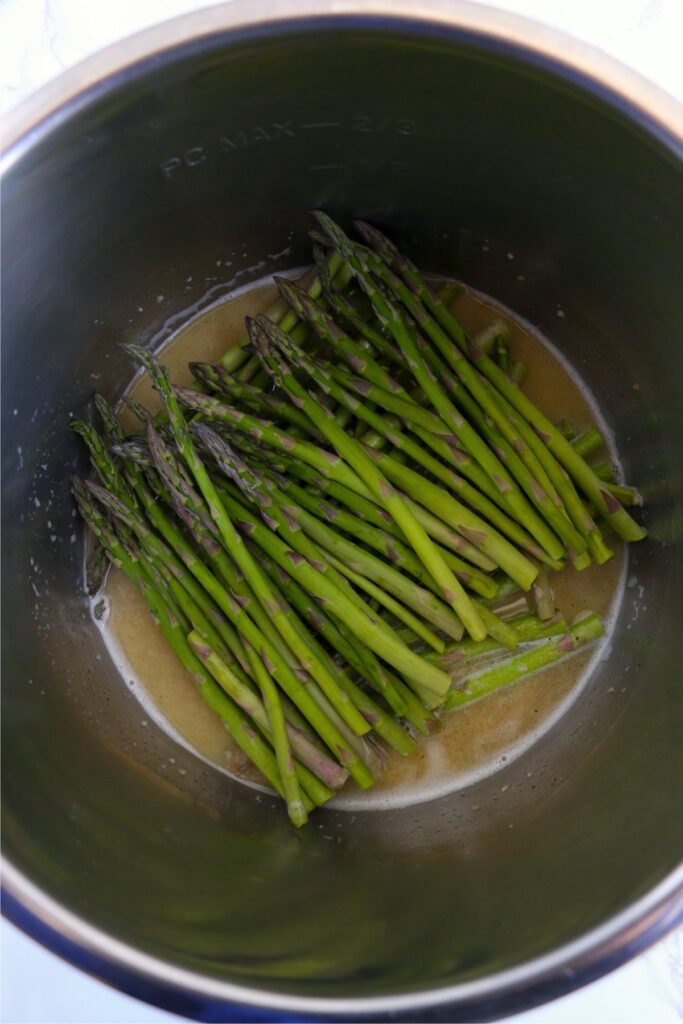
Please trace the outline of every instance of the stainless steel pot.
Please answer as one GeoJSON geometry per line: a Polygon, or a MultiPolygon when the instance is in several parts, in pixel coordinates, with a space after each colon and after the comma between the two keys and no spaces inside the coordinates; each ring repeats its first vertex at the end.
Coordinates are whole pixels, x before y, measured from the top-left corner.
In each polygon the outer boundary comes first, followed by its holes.
{"type": "Polygon", "coordinates": [[[3,378],[4,819],[6,910],[16,922],[58,952],[129,992],[200,1019],[486,1019],[550,998],[613,967],[659,936],[681,916],[683,698],[680,647],[683,600],[683,118],[680,109],[626,70],[566,38],[490,9],[460,4],[312,3],[232,4],[180,19],[121,44],[72,71],[15,115],[3,178],[4,286],[3,378]],[[65,427],[70,413],[85,413],[94,387],[116,399],[131,373],[118,341],[162,336],[169,318],[207,291],[302,263],[311,206],[385,223],[424,265],[461,276],[498,297],[556,338],[593,388],[620,440],[629,476],[643,487],[651,539],[631,553],[631,581],[611,653],[571,711],[528,753],[477,785],[425,805],[392,812],[325,813],[299,835],[255,793],[216,775],[150,725],[106,656],[79,589],[82,538],[67,489],[67,477],[84,459],[65,427]]]}

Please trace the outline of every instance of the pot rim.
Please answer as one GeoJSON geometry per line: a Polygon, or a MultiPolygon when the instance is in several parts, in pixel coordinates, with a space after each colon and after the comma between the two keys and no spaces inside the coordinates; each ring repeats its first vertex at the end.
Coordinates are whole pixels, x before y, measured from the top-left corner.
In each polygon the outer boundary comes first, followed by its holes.
{"type": "MultiPolygon", "coordinates": [[[[295,25],[401,24],[418,32],[453,32],[484,47],[509,52],[523,61],[544,68],[597,97],[656,140],[683,164],[683,106],[656,86],[615,59],[566,34],[523,17],[463,0],[233,0],[160,23],[115,43],[62,73],[12,110],[3,119],[5,146],[0,168],[4,174],[44,136],[149,62],[218,36],[295,25]]],[[[479,979],[430,990],[373,997],[306,997],[268,991],[213,979],[187,969],[175,967],[107,935],[52,898],[5,858],[0,861],[3,881],[3,910],[8,918],[47,947],[143,999],[174,1010],[177,994],[190,995],[196,1008],[206,999],[264,1011],[276,1020],[278,1012],[327,1019],[407,1014],[432,1009],[478,1012],[488,1019],[550,1000],[595,979],[627,961],[683,921],[683,863],[624,911],[577,939],[533,960],[479,979]]]]}

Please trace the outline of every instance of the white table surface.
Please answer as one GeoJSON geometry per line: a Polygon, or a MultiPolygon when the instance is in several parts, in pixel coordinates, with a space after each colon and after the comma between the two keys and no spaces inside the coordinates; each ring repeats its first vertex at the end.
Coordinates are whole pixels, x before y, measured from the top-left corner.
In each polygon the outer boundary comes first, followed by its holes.
{"type": "MultiPolygon", "coordinates": [[[[1,107],[5,111],[69,66],[119,38],[170,17],[209,5],[203,0],[0,0],[0,69],[1,107]]],[[[0,927],[2,962],[1,1024],[141,1024],[179,1021],[175,1017],[114,991],[69,966],[3,921],[0,927]]],[[[496,6],[530,16],[571,33],[617,57],[683,101],[683,0],[497,0],[496,6]]],[[[576,993],[514,1018],[515,1024],[679,1024],[683,1019],[683,931],[678,931],[629,964],[576,993]]]]}

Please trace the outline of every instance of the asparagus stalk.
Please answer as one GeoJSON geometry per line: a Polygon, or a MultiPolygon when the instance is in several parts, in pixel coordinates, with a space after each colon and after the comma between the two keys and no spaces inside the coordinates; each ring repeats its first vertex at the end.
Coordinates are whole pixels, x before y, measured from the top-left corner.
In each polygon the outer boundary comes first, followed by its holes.
{"type": "MultiPolygon", "coordinates": [[[[391,288],[392,292],[404,302],[420,328],[425,329],[441,353],[448,361],[462,383],[458,385],[451,379],[451,389],[468,415],[473,418],[495,452],[557,535],[563,540],[576,567],[584,569],[591,561],[586,551],[588,530],[592,524],[596,549],[600,548],[599,534],[577,496],[569,509],[574,514],[574,525],[569,518],[559,495],[571,489],[549,454],[543,451],[539,460],[537,440],[532,430],[527,434],[520,432],[518,423],[507,414],[495,392],[489,390],[464,357],[455,349],[439,326],[426,313],[416,298],[389,269],[376,260],[369,264],[391,288]],[[495,432],[505,441],[504,446],[495,432]]],[[[442,365],[425,342],[418,347],[439,377],[444,378],[442,365]]],[[[541,541],[545,535],[545,549],[552,556],[556,541],[546,532],[542,535],[537,521],[535,537],[541,541]]],[[[611,553],[604,549],[607,558],[611,553]]]]}
{"type": "MultiPolygon", "coordinates": [[[[590,426],[580,435],[569,438],[575,451],[584,459],[593,454],[605,446],[605,441],[599,430],[594,426],[590,426]]],[[[560,431],[567,437],[565,430],[560,431]]]]}
{"type": "MultiPolygon", "coordinates": [[[[538,541],[550,557],[560,559],[563,554],[562,546],[534,509],[498,457],[453,405],[422,358],[411,327],[396,305],[390,300],[374,281],[368,256],[359,246],[353,244],[325,214],[315,214],[334,241],[371,301],[380,320],[391,332],[403,354],[407,366],[441,418],[459,439],[465,448],[487,472],[498,489],[510,512],[538,541]]],[[[481,407],[489,406],[475,371],[458,352],[457,371],[481,407]]],[[[536,496],[548,515],[554,515],[546,494],[539,489],[536,496]]],[[[431,326],[415,305],[410,312],[418,317],[418,327],[431,326]]],[[[372,262],[372,269],[377,269],[381,262],[376,260],[372,262]]],[[[395,275],[390,275],[393,284],[395,275]]]]}
{"type": "Polygon", "coordinates": [[[466,480],[445,466],[403,432],[390,424],[387,419],[373,412],[366,403],[357,398],[338,384],[326,369],[299,349],[290,340],[286,345],[286,355],[290,365],[303,371],[325,392],[347,407],[376,431],[386,437],[394,447],[427,470],[461,498],[463,502],[486,518],[502,532],[518,536],[519,526],[466,480]]]}
{"type": "MultiPolygon", "coordinates": [[[[449,645],[443,655],[437,656],[431,654],[425,655],[428,659],[434,661],[448,671],[453,671],[463,662],[505,650],[503,646],[490,636],[477,644],[469,639],[449,645]]],[[[549,620],[543,621],[536,615],[525,613],[510,620],[515,629],[520,643],[527,643],[538,640],[567,635],[567,622],[559,613],[549,620]]]]}
{"type": "Polygon", "coordinates": [[[301,289],[288,279],[277,277],[276,282],[283,296],[295,312],[309,323],[321,339],[331,346],[352,369],[380,387],[393,393],[407,397],[405,390],[365,348],[346,334],[326,311],[301,289]]]}
{"type": "Polygon", "coordinates": [[[594,464],[593,467],[595,473],[600,479],[608,483],[613,483],[615,478],[614,470],[612,464],[607,460],[603,460],[602,462],[594,464]]]}
{"type": "MultiPolygon", "coordinates": [[[[523,438],[509,420],[502,419],[508,425],[502,434],[496,422],[481,409],[462,382],[452,375],[439,357],[421,337],[417,336],[417,343],[432,371],[476,427],[514,478],[519,481],[530,500],[536,505],[546,521],[536,520],[535,536],[545,543],[546,551],[539,560],[558,568],[557,560],[548,557],[547,550],[558,543],[556,535],[562,538],[576,568],[581,569],[590,565],[590,557],[586,550],[587,542],[572,524],[551,481],[533,449],[536,441],[535,436],[523,438]],[[556,532],[551,533],[549,526],[556,532]]],[[[583,506],[579,504],[583,521],[587,519],[583,506]]]]}
{"type": "MultiPolygon", "coordinates": [[[[290,741],[293,750],[304,748],[310,759],[315,764],[324,756],[291,726],[286,726],[283,715],[279,727],[282,731],[276,734],[272,722],[273,716],[278,722],[278,714],[268,714],[262,702],[258,700],[252,691],[235,685],[236,681],[229,667],[211,647],[200,633],[193,631],[187,637],[189,647],[217,683],[258,726],[263,734],[270,738],[275,750],[277,763],[286,798],[294,804],[296,800],[296,785],[301,782],[303,788],[318,806],[334,796],[333,790],[321,783],[319,775],[308,770],[302,771],[287,751],[290,741]]],[[[273,701],[279,705],[281,697],[261,662],[260,676],[273,701]]]]}
{"type": "MultiPolygon", "coordinates": [[[[550,486],[558,496],[573,524],[587,539],[590,552],[598,564],[604,564],[613,554],[602,540],[600,532],[577,492],[571,479],[534,431],[503,396],[499,395],[497,399],[504,413],[537,459],[540,466],[550,482],[550,486]]],[[[573,560],[576,568],[581,568],[583,564],[575,556],[573,560]]],[[[487,383],[488,390],[493,394],[492,386],[487,383]]],[[[571,546],[571,536],[565,538],[571,546]]]]}
{"type": "MultiPolygon", "coordinates": [[[[289,457],[292,470],[299,475],[306,465],[318,472],[322,477],[342,486],[346,490],[371,501],[382,510],[383,502],[377,498],[351,468],[337,454],[295,437],[281,430],[268,421],[261,420],[192,389],[177,387],[173,389],[180,403],[188,409],[201,413],[205,418],[232,427],[252,440],[271,446],[289,457]]],[[[477,559],[472,553],[472,545],[429,511],[412,501],[406,501],[414,515],[430,537],[464,557],[485,569],[493,567],[489,559],[477,559]]]]}
{"type": "MultiPolygon", "coordinates": [[[[156,433],[150,421],[148,428],[151,454],[165,485],[165,491],[159,491],[160,497],[171,505],[185,524],[199,547],[203,548],[218,576],[244,608],[264,635],[287,663],[296,671],[300,668],[300,662],[273,624],[265,608],[261,605],[249,584],[238,572],[235,565],[221,545],[220,533],[210,517],[206,505],[184,477],[184,472],[171,450],[156,433]]],[[[180,551],[184,544],[166,523],[160,522],[164,535],[175,550],[180,551]]],[[[293,628],[298,624],[284,606],[281,611],[288,617],[293,628]]],[[[155,512],[159,521],[159,511],[155,512]]]]}
{"type": "MultiPolygon", "coordinates": [[[[262,552],[261,557],[266,568],[301,615],[320,634],[333,650],[337,651],[377,692],[382,693],[386,685],[382,678],[387,673],[369,649],[357,644],[354,637],[346,632],[340,623],[335,624],[332,619],[291,576],[262,552]]],[[[415,745],[409,735],[367,693],[346,677],[349,694],[381,738],[403,756],[411,753],[415,745]]],[[[406,718],[424,735],[429,735],[438,730],[438,720],[418,702],[412,691],[403,686],[400,691],[406,705],[406,718]]],[[[400,686],[400,680],[390,677],[389,681],[397,690],[400,686]]]]}
{"type": "Polygon", "coordinates": [[[381,467],[383,473],[394,484],[413,496],[430,509],[482,551],[520,585],[525,590],[529,589],[539,569],[483,520],[442,489],[433,484],[410,468],[399,463],[386,453],[379,453],[367,448],[369,456],[381,467]]]}
{"type": "MultiPolygon", "coordinates": [[[[331,366],[327,368],[333,378],[355,394],[373,399],[381,407],[396,412],[424,443],[433,448],[439,456],[475,483],[478,489],[504,510],[507,506],[501,494],[467,453],[452,443],[457,439],[451,434],[443,434],[444,425],[434,414],[415,403],[384,391],[362,378],[355,378],[337,366],[331,366]]],[[[492,512],[490,504],[485,505],[479,500],[478,509],[502,532],[518,546],[539,560],[556,569],[562,568],[562,562],[548,556],[529,533],[502,511],[492,512]]],[[[472,403],[469,412],[487,438],[495,447],[498,456],[512,463],[519,463],[518,456],[486,420],[476,405],[472,403]]],[[[458,397],[469,400],[469,395],[456,385],[448,374],[444,379],[452,389],[457,388],[458,397]]]]}
{"type": "MultiPolygon", "coordinates": [[[[481,349],[470,339],[451,311],[434,299],[415,267],[393,247],[390,256],[412,291],[415,301],[410,300],[410,312],[416,312],[418,323],[426,329],[443,354],[457,372],[462,363],[448,337],[456,342],[457,348],[471,360],[471,370],[483,374],[531,425],[572,478],[577,482],[596,509],[625,541],[638,541],[647,534],[607,490],[591,468],[558,429],[481,349]],[[424,311],[423,301],[429,313],[424,311]]],[[[467,371],[463,380],[477,400],[486,408],[477,385],[478,376],[467,371]]],[[[323,224],[331,235],[327,225],[328,217],[323,224]]]]}
{"type": "MultiPolygon", "coordinates": [[[[233,639],[229,646],[223,642],[223,638],[164,563],[157,564],[173,595],[195,632],[199,634],[244,686],[250,687],[254,658],[258,657],[253,648],[243,643],[238,633],[227,621],[223,620],[223,628],[229,630],[233,639]]],[[[329,757],[316,739],[306,721],[289,701],[284,700],[284,713],[287,720],[287,729],[292,747],[297,756],[325,785],[335,789],[341,788],[349,773],[329,757]]],[[[265,667],[260,657],[258,671],[265,667]]],[[[239,704],[246,710],[243,704],[238,700],[239,704]]],[[[306,791],[311,792],[309,784],[306,791]]]]}
{"type": "Polygon", "coordinates": [[[624,506],[632,507],[637,507],[642,506],[643,502],[642,495],[635,488],[610,482],[606,482],[606,487],[610,494],[624,506]]]}
{"type": "Polygon", "coordinates": [[[425,622],[412,613],[407,607],[396,600],[366,577],[356,572],[347,565],[337,559],[333,555],[329,555],[331,564],[337,568],[339,572],[344,573],[357,588],[362,589],[413,631],[415,635],[425,641],[431,648],[439,653],[443,653],[445,646],[444,641],[439,637],[427,626],[425,622]]]}
{"type": "MultiPolygon", "coordinates": [[[[325,554],[301,529],[296,518],[289,509],[278,505],[275,488],[268,490],[263,479],[237,457],[235,453],[213,432],[207,427],[197,427],[197,433],[220,467],[237,484],[239,491],[255,503],[267,528],[277,530],[280,539],[290,546],[289,557],[302,557],[317,571],[324,575],[334,591],[335,586],[340,593],[336,597],[352,601],[366,617],[366,621],[375,624],[377,629],[388,631],[383,621],[374,617],[369,607],[355,593],[345,578],[329,564],[325,554]]],[[[231,513],[239,522],[252,521],[247,509],[231,497],[229,491],[223,493],[223,499],[231,513]]],[[[255,520],[249,534],[266,552],[273,553],[273,540],[255,520]]],[[[391,687],[387,686],[383,693],[395,713],[402,714],[405,709],[404,703],[391,687]]]]}
{"type": "MultiPolygon", "coordinates": [[[[253,671],[261,693],[262,703],[260,708],[265,709],[265,715],[258,724],[270,735],[275,752],[276,760],[288,806],[295,806],[300,794],[294,761],[291,752],[282,703],[276,686],[253,649],[248,648],[253,671]]],[[[222,688],[228,692],[234,689],[237,681],[226,665],[197,632],[191,632],[188,638],[188,643],[195,654],[222,688]]]]}
{"type": "MultiPolygon", "coordinates": [[[[497,390],[485,384],[458,348],[454,348],[446,332],[449,326],[459,326],[451,312],[434,300],[416,268],[380,233],[364,224],[359,224],[361,232],[377,248],[385,262],[374,262],[372,267],[408,309],[420,327],[426,332],[481,407],[502,432],[546,493],[542,496],[527,485],[525,489],[543,511],[548,521],[565,541],[576,567],[581,568],[588,564],[582,554],[585,550],[582,534],[587,538],[591,552],[600,564],[613,555],[603,542],[600,531],[589,516],[570,482],[566,479],[545,446],[539,446],[533,431],[519,433],[520,420],[506,412],[503,401],[520,390],[488,355],[482,353],[482,364],[489,368],[500,385],[497,390]],[[567,512],[578,532],[571,531],[564,519],[555,517],[547,501],[554,498],[561,504],[552,486],[567,504],[567,512]],[[409,287],[387,268],[389,263],[397,265],[409,287]],[[542,466],[537,463],[540,455],[542,466]]],[[[452,336],[467,355],[482,351],[473,342],[466,344],[464,332],[460,329],[461,338],[452,336]]],[[[570,447],[559,431],[553,427],[556,435],[566,447],[570,447]]],[[[531,403],[523,396],[523,403],[532,408],[531,403]]]]}
{"type": "MultiPolygon", "coordinates": [[[[261,464],[263,459],[279,474],[288,473],[287,482],[279,484],[286,493],[294,477],[309,485],[309,493],[328,496],[354,512],[368,525],[373,525],[401,540],[403,535],[384,508],[359,493],[321,475],[311,466],[281,455],[279,464],[273,464],[274,454],[240,435],[236,440],[238,447],[261,464]]],[[[450,559],[449,563],[457,571],[470,571],[472,566],[477,566],[485,572],[492,572],[497,565],[473,545],[435,516],[404,494],[404,499],[430,536],[439,543],[443,556],[450,559]],[[464,563],[471,563],[463,568],[464,563]],[[457,552],[457,556],[450,554],[457,552]]],[[[308,509],[316,514],[316,509],[308,509]]]]}
{"type": "Polygon", "coordinates": [[[311,427],[308,419],[289,403],[268,392],[238,380],[227,372],[221,364],[194,362],[189,365],[193,374],[198,381],[209,389],[225,396],[232,402],[242,403],[258,415],[271,416],[288,424],[290,429],[295,427],[307,434],[311,434],[311,427]]]}
{"type": "Polygon", "coordinates": [[[223,423],[255,440],[269,445],[293,458],[311,466],[324,476],[329,476],[360,494],[369,495],[368,490],[351,468],[345,464],[338,454],[301,439],[277,427],[269,421],[257,418],[234,406],[223,403],[211,396],[205,395],[193,389],[176,386],[173,391],[179,403],[187,409],[201,414],[203,418],[223,423]]]}
{"type": "MultiPolygon", "coordinates": [[[[323,293],[328,305],[335,315],[343,321],[349,324],[359,336],[370,344],[371,349],[381,353],[392,361],[400,363],[400,356],[389,341],[371,324],[363,318],[350,300],[344,295],[331,287],[331,283],[326,280],[321,259],[319,247],[314,247],[314,254],[319,270],[319,274],[323,287],[323,293]]],[[[300,298],[302,314],[307,308],[306,299],[302,295],[300,298]]],[[[319,335],[329,341],[329,335],[320,333],[324,323],[322,319],[319,323],[319,335]]],[[[296,288],[288,300],[283,293],[283,300],[294,307],[291,301],[293,294],[298,294],[296,288]]]]}
{"type": "Polygon", "coordinates": [[[299,506],[289,504],[285,506],[289,515],[298,520],[303,528],[320,546],[343,562],[351,570],[371,580],[406,604],[424,619],[456,639],[461,638],[463,630],[461,622],[448,606],[430,591],[418,585],[395,568],[342,536],[299,506]]]}
{"type": "Polygon", "coordinates": [[[271,667],[280,685],[339,761],[363,788],[373,784],[372,776],[349,748],[345,739],[335,726],[320,709],[302,680],[254,623],[234,597],[228,593],[211,572],[194,554],[187,544],[180,548],[186,572],[174,559],[170,550],[156,537],[137,513],[109,492],[89,482],[88,486],[105,507],[137,535],[156,561],[170,562],[178,576],[200,606],[209,596],[262,658],[267,667],[271,667]],[[192,585],[190,572],[199,586],[192,585]]]}
{"type": "MultiPolygon", "coordinates": [[[[327,609],[341,621],[364,643],[405,676],[438,693],[445,693],[444,674],[425,672],[425,662],[387,632],[377,627],[377,620],[363,611],[353,602],[314,565],[309,564],[298,552],[294,552],[273,532],[227,495],[224,499],[236,516],[239,528],[253,541],[258,544],[281,568],[295,579],[327,609]]],[[[210,443],[206,428],[201,428],[204,438],[210,443]]]]}
{"type": "MultiPolygon", "coordinates": [[[[238,338],[237,342],[226,351],[221,359],[221,363],[229,373],[235,373],[249,358],[249,352],[244,350],[249,347],[249,339],[246,331],[238,338]]],[[[269,317],[276,322],[286,331],[290,331],[296,324],[296,317],[292,315],[288,304],[278,299],[266,312],[269,317]]],[[[327,263],[328,272],[332,278],[343,269],[343,262],[335,251],[330,251],[327,263]]],[[[319,279],[316,275],[307,290],[312,297],[317,298],[321,293],[322,287],[319,279]]]]}
{"type": "Polygon", "coordinates": [[[245,754],[257,767],[274,788],[286,799],[290,819],[299,828],[307,819],[306,808],[299,792],[298,782],[295,775],[285,790],[276,761],[269,747],[250,726],[241,711],[219,688],[207,673],[188,645],[180,623],[168,611],[163,600],[140,572],[139,568],[112,531],[106,527],[102,518],[98,516],[93,502],[87,500],[81,482],[77,480],[73,484],[74,493],[82,516],[104,545],[113,563],[125,573],[142,594],[154,618],[165,637],[194,682],[203,698],[216,713],[245,754]]]}
{"type": "Polygon", "coordinates": [[[94,596],[102,590],[105,584],[110,563],[106,551],[93,536],[87,553],[84,570],[84,581],[86,593],[90,596],[94,596]]]}
{"type": "Polygon", "coordinates": [[[248,327],[253,341],[266,367],[275,381],[309,417],[314,425],[325,435],[341,457],[349,463],[371,492],[385,507],[404,534],[406,539],[441,588],[444,599],[453,609],[474,639],[483,639],[486,633],[482,620],[463,588],[439,553],[426,532],[400,496],[368,457],[365,450],[355,439],[349,438],[299,384],[283,356],[283,348],[286,344],[286,336],[264,317],[257,321],[249,320],[248,327]]]}
{"type": "Polygon", "coordinates": [[[540,643],[537,647],[527,650],[495,664],[491,667],[459,681],[449,692],[443,707],[448,710],[484,696],[496,689],[520,679],[568,656],[604,635],[604,628],[600,617],[592,612],[585,617],[574,622],[565,636],[558,639],[552,638],[540,643]]]}
{"type": "MultiPolygon", "coordinates": [[[[426,586],[438,590],[436,585],[412,550],[399,539],[399,530],[390,532],[385,528],[380,528],[336,505],[330,504],[319,494],[299,486],[296,482],[278,474],[270,473],[271,477],[278,485],[281,492],[292,499],[294,503],[337,531],[340,530],[377,551],[390,563],[408,572],[426,586]]],[[[473,592],[487,599],[494,597],[497,591],[497,584],[488,576],[473,567],[445,548],[440,548],[441,554],[459,578],[460,582],[473,592]]],[[[259,466],[260,472],[268,474],[267,466],[259,466]]],[[[370,503],[370,508],[377,508],[370,503]]]]}
{"type": "Polygon", "coordinates": [[[510,356],[508,347],[506,341],[500,335],[496,338],[493,350],[494,358],[497,364],[505,373],[509,374],[510,370],[510,356]]]}
{"type": "MultiPolygon", "coordinates": [[[[385,687],[380,680],[385,671],[367,648],[360,648],[363,656],[350,637],[342,632],[343,627],[335,623],[329,615],[319,607],[303,587],[263,552],[259,556],[266,569],[298,612],[325,641],[335,651],[371,686],[381,693],[385,687]]],[[[343,685],[375,731],[386,743],[404,757],[411,753],[415,745],[411,737],[371,696],[344,673],[343,685]]],[[[409,703],[406,699],[408,720],[412,721],[409,703]]],[[[419,728],[421,716],[413,723],[419,728]]]]}
{"type": "MultiPolygon", "coordinates": [[[[405,427],[410,430],[445,462],[460,472],[480,491],[503,509],[507,507],[498,490],[489,477],[473,459],[456,444],[457,439],[438,416],[421,405],[417,389],[406,397],[387,392],[363,377],[354,376],[347,368],[334,364],[328,364],[326,370],[335,382],[355,396],[386,409],[394,410],[405,422],[405,427]]],[[[394,423],[396,418],[391,416],[390,423],[394,423]]]]}
{"type": "Polygon", "coordinates": [[[544,620],[549,620],[553,618],[555,614],[555,602],[553,593],[549,578],[545,569],[541,569],[534,583],[533,590],[533,594],[534,602],[539,619],[544,620]]]}
{"type": "MultiPolygon", "coordinates": [[[[437,416],[416,404],[397,381],[392,377],[365,351],[340,330],[336,323],[289,280],[277,280],[282,292],[297,311],[356,373],[360,373],[362,382],[356,381],[355,389],[362,398],[373,400],[368,390],[375,386],[397,402],[397,412],[401,415],[401,403],[409,402],[417,417],[416,423],[426,428],[427,434],[422,429],[414,428],[420,439],[432,447],[438,455],[459,468],[484,493],[507,508],[498,489],[484,470],[470,460],[459,465],[455,459],[455,453],[443,444],[454,439],[453,431],[437,416]]],[[[341,367],[330,367],[329,372],[339,384],[347,386],[341,367]]],[[[404,368],[404,360],[401,351],[390,346],[393,361],[404,368]]],[[[376,331],[375,347],[386,354],[387,341],[376,331]]]]}
{"type": "MultiPolygon", "coordinates": [[[[201,501],[184,477],[182,467],[173,459],[169,449],[156,452],[157,463],[164,471],[165,486],[158,475],[153,476],[151,456],[141,451],[139,445],[115,445],[120,453],[133,461],[135,472],[142,465],[152,488],[152,494],[139,476],[133,476],[134,486],[149,517],[171,549],[165,556],[175,574],[182,579],[183,585],[244,667],[248,671],[246,653],[233,628],[221,615],[202,587],[183,570],[183,565],[196,575],[198,568],[194,552],[164,512],[161,503],[166,503],[175,509],[195,540],[199,548],[204,550],[218,575],[239,601],[241,608],[247,610],[263,635],[295,672],[299,669],[299,663],[282,639],[244,579],[239,577],[232,562],[217,542],[218,532],[211,520],[207,522],[201,501]],[[183,477],[184,483],[176,487],[177,476],[183,477]],[[181,559],[181,564],[174,559],[173,552],[181,559]]],[[[161,564],[156,551],[151,550],[157,566],[161,564]]],[[[161,448],[161,439],[154,433],[153,440],[161,448]]],[[[149,547],[150,537],[142,540],[149,547]]]]}
{"type": "MultiPolygon", "coordinates": [[[[265,671],[263,662],[252,648],[244,645],[236,631],[216,610],[210,619],[179,582],[166,562],[157,560],[154,564],[166,581],[173,596],[194,628],[243,685],[248,686],[248,677],[243,674],[251,671],[258,682],[265,671]]],[[[315,747],[306,736],[305,722],[293,713],[294,709],[286,705],[283,712],[290,722],[286,727],[294,750],[302,762],[316,774],[327,785],[338,788],[342,785],[348,773],[315,747]]],[[[233,592],[242,594],[243,607],[246,607],[244,592],[239,589],[239,581],[231,579],[233,592]]],[[[269,689],[268,683],[259,682],[260,690],[269,689]]],[[[244,703],[236,697],[239,706],[249,713],[244,703]]],[[[216,680],[222,685],[225,677],[216,680]]]]}
{"type": "MultiPolygon", "coordinates": [[[[326,524],[317,519],[300,506],[283,503],[282,508],[288,517],[299,522],[321,547],[334,554],[350,569],[362,576],[369,577],[381,584],[384,589],[399,598],[401,602],[417,611],[422,617],[457,639],[462,635],[462,626],[445,605],[427,591],[408,580],[403,574],[337,533],[326,524]]],[[[507,646],[513,649],[517,642],[514,630],[507,626],[489,609],[471,598],[490,635],[500,639],[507,646]]]]}
{"type": "Polygon", "coordinates": [[[330,694],[334,694],[335,707],[350,727],[360,736],[367,732],[368,726],[320,662],[310,652],[282,608],[269,580],[247,550],[243,539],[230,520],[219,495],[197,453],[192,437],[169,380],[168,374],[148,351],[137,346],[125,346],[126,350],[145,366],[164,402],[177,446],[196,482],[220,534],[223,544],[234,560],[283,639],[306,671],[310,673],[331,700],[330,694]]]}

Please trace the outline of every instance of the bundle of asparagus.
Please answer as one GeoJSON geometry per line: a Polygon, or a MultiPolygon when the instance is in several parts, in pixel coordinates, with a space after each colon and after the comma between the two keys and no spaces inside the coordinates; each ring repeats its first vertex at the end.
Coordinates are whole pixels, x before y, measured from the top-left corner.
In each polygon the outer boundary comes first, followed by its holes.
{"type": "Polygon", "coordinates": [[[102,432],[81,420],[71,423],[87,443],[97,480],[74,480],[72,493],[102,552],[136,584],[158,626],[203,696],[248,758],[285,801],[291,821],[299,827],[351,777],[360,788],[370,787],[382,768],[382,750],[409,756],[419,738],[438,731],[442,713],[569,655],[602,635],[600,616],[589,613],[568,626],[556,608],[548,575],[570,562],[579,570],[612,557],[605,538],[612,532],[629,542],[645,535],[624,506],[639,504],[638,492],[614,483],[608,466],[591,466],[586,459],[604,444],[595,427],[576,438],[569,424],[554,425],[520,389],[526,367],[509,359],[505,325],[498,321],[472,339],[450,311],[451,288],[435,294],[415,266],[373,227],[356,225],[367,246],[350,240],[328,216],[319,212],[314,257],[318,273],[306,290],[287,278],[276,281],[282,297],[266,314],[247,320],[247,335],[216,364],[191,364],[198,388],[177,387],[150,351],[131,345],[125,348],[148,372],[163,401],[163,416],[134,405],[143,430],[126,438],[111,407],[97,395],[102,432]]]}

